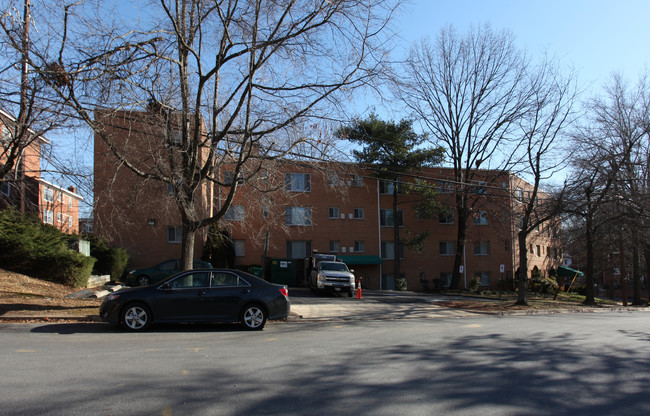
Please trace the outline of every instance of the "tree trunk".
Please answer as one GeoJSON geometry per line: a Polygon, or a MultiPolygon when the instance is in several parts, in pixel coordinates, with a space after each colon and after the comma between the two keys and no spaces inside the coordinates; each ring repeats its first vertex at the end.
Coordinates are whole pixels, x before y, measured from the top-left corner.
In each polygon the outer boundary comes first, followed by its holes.
{"type": "Polygon", "coordinates": [[[465,289],[463,282],[467,279],[460,280],[466,276],[467,270],[463,269],[463,277],[460,273],[460,266],[463,265],[464,253],[464,249],[466,242],[467,211],[464,207],[462,200],[459,204],[457,201],[457,222],[458,226],[457,233],[457,238],[455,250],[454,271],[453,269],[451,287],[458,289],[465,289]]]}
{"type": "Polygon", "coordinates": [[[635,240],[633,244],[633,259],[632,263],[633,271],[633,282],[634,288],[633,301],[633,305],[637,306],[642,304],[641,297],[641,287],[640,270],[639,245],[638,232],[636,229],[634,233],[635,237],[635,240]]]}
{"type": "Polygon", "coordinates": [[[187,224],[183,224],[182,231],[181,259],[181,270],[189,270],[193,268],[194,246],[195,243],[196,229],[195,229],[187,224]]]}
{"type": "Polygon", "coordinates": [[[528,274],[527,269],[527,246],[526,239],[527,235],[525,230],[520,230],[517,235],[518,238],[519,252],[518,285],[518,298],[516,304],[519,305],[527,305],[526,295],[527,289],[528,274]]]}
{"type": "Polygon", "coordinates": [[[594,285],[594,264],[595,258],[594,253],[593,228],[593,223],[592,212],[588,212],[586,219],[586,243],[587,255],[586,278],[585,299],[584,303],[587,305],[591,305],[595,304],[593,285],[594,285]]]}

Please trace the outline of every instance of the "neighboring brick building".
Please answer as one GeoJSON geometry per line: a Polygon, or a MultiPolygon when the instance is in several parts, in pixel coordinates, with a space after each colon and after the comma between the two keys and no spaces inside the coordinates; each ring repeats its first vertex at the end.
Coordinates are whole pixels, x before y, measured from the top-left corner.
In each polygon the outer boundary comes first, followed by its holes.
{"type": "MultiPolygon", "coordinates": [[[[62,231],[70,234],[79,233],[79,205],[83,198],[76,192],[75,187],[63,188],[43,180],[41,176],[41,147],[50,143],[45,137],[39,136],[26,147],[18,159],[14,168],[4,179],[1,183],[0,196],[0,207],[10,206],[27,213],[34,213],[45,223],[53,225],[62,231]]],[[[2,131],[2,143],[5,147],[10,141],[10,137],[15,119],[5,112],[0,111],[0,127],[2,131]]]]}
{"type": "MultiPolygon", "coordinates": [[[[261,265],[269,257],[299,263],[313,252],[335,253],[353,268],[357,276],[363,276],[363,287],[378,289],[394,289],[393,264],[393,220],[401,221],[400,239],[428,230],[429,235],[418,250],[400,249],[401,269],[411,290],[431,289],[449,284],[454,266],[457,228],[454,216],[455,186],[451,168],[428,168],[402,178],[406,183],[416,176],[438,189],[440,201],[450,210],[431,219],[420,218],[414,208],[414,195],[400,195],[397,217],[392,214],[392,183],[379,182],[369,169],[346,163],[310,163],[294,160],[279,160],[266,165],[254,183],[241,183],[229,210],[219,224],[229,231],[234,246],[237,266],[261,265]]],[[[100,139],[95,142],[95,234],[110,236],[111,241],[127,249],[134,267],[151,265],[180,255],[180,241],[177,234],[180,217],[164,185],[158,182],[147,183],[119,164],[100,139]]],[[[501,279],[513,279],[518,266],[517,239],[518,214],[530,185],[513,175],[482,171],[485,181],[476,182],[473,192],[474,214],[469,225],[463,263],[463,284],[468,288],[470,279],[479,278],[484,287],[497,288],[501,279]]],[[[120,136],[118,143],[128,144],[136,153],[140,142],[151,146],[152,139],[142,124],[148,116],[144,113],[98,112],[95,117],[110,117],[110,134],[120,136]]],[[[536,266],[544,273],[559,264],[561,257],[557,232],[559,223],[533,233],[530,237],[529,270],[536,266]]],[[[197,197],[204,213],[218,212],[226,190],[205,186],[197,197]]],[[[224,184],[236,180],[227,166],[220,166],[218,170],[224,184]]],[[[207,234],[205,229],[197,237],[194,257],[199,258],[207,234]]]]}
{"type": "MultiPolygon", "coordinates": [[[[231,232],[239,264],[260,264],[266,247],[266,256],[298,260],[309,255],[311,251],[337,254],[364,279],[364,287],[378,289],[393,289],[393,246],[392,184],[376,180],[370,170],[364,170],[355,165],[343,165],[344,175],[321,174],[321,167],[285,163],[275,175],[284,175],[288,194],[275,201],[275,218],[271,218],[272,206],[255,207],[252,211],[240,198],[233,202],[234,214],[226,217],[222,224],[231,232]]],[[[469,285],[469,279],[480,278],[483,287],[498,288],[499,279],[512,279],[518,266],[516,233],[521,202],[513,197],[512,184],[526,188],[530,186],[515,176],[504,174],[489,182],[477,182],[474,194],[477,199],[474,216],[469,225],[463,263],[465,288],[469,285]]],[[[438,188],[440,202],[450,210],[430,219],[420,218],[415,209],[415,196],[400,194],[397,221],[401,219],[400,240],[427,230],[429,235],[418,250],[400,249],[400,271],[407,278],[408,288],[415,290],[429,289],[450,284],[454,263],[457,229],[453,212],[455,199],[451,168],[427,168],[413,175],[438,188]]],[[[557,223],[530,235],[529,271],[536,266],[544,273],[561,262],[557,223]]],[[[246,184],[239,192],[247,199],[246,184]]],[[[484,172],[488,178],[494,172],[484,172]]],[[[412,180],[405,176],[404,182],[412,180]]]]}
{"type": "MultiPolygon", "coordinates": [[[[147,267],[168,259],[180,258],[181,249],[181,220],[174,198],[173,190],[164,183],[140,177],[118,161],[106,143],[96,133],[94,151],[94,200],[93,231],[95,235],[105,237],[114,244],[127,250],[130,256],[129,267],[147,267]]],[[[166,139],[165,135],[166,125],[160,123],[155,114],[144,112],[97,110],[95,114],[95,121],[104,127],[118,151],[128,155],[144,170],[151,168],[160,158],[165,158],[166,139]]],[[[211,189],[205,184],[195,196],[200,211],[204,215],[212,206],[211,189]]],[[[195,257],[200,258],[207,231],[203,228],[197,235],[195,246],[195,257]]]]}

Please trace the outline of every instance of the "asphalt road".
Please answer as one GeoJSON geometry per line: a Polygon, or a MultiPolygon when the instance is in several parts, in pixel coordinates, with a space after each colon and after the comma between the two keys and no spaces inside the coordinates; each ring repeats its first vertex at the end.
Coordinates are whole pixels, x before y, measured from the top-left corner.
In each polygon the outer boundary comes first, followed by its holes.
{"type": "Polygon", "coordinates": [[[593,313],[444,319],[412,319],[377,321],[269,323],[262,332],[246,332],[233,325],[180,325],[156,327],[152,332],[137,334],[126,333],[104,324],[0,324],[0,415],[396,415],[638,415],[650,412],[650,355],[649,314],[642,312],[593,313]]]}

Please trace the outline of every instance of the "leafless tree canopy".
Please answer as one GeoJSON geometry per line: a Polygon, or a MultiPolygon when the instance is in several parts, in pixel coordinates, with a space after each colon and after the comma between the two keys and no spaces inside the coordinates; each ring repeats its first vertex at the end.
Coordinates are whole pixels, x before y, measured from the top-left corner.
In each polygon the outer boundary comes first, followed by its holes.
{"type": "Polygon", "coordinates": [[[219,165],[234,163],[234,175],[246,181],[263,171],[263,161],[280,157],[297,157],[297,151],[306,149],[313,155],[331,149],[330,143],[321,133],[327,126],[326,119],[338,111],[356,88],[370,83],[382,68],[386,55],[387,26],[400,0],[295,0],[279,1],[153,0],[139,9],[129,4],[106,1],[72,3],[48,9],[51,18],[41,23],[57,34],[50,42],[42,42],[38,55],[43,80],[104,141],[119,163],[143,178],[165,182],[174,187],[177,205],[183,219],[183,257],[189,265],[193,233],[224,215],[236,191],[238,182],[224,183],[217,173],[219,165]],[[165,138],[144,165],[140,154],[125,151],[107,132],[93,115],[97,110],[146,111],[155,118],[150,134],[165,138]],[[203,217],[197,214],[194,198],[196,190],[208,181],[229,189],[223,205],[213,217],[203,217]]]}

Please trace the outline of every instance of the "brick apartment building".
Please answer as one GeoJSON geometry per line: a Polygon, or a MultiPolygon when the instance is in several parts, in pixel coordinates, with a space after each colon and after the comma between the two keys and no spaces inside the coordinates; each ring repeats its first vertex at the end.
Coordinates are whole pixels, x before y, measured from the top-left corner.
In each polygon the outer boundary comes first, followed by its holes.
{"type": "MultiPolygon", "coordinates": [[[[228,212],[221,220],[221,226],[229,231],[235,251],[237,265],[261,265],[264,259],[278,259],[299,264],[295,283],[300,284],[301,262],[313,252],[336,254],[362,277],[364,287],[374,289],[393,289],[396,283],[393,274],[393,220],[400,222],[400,240],[424,231],[429,231],[429,237],[415,250],[400,247],[400,269],[411,290],[431,289],[449,284],[453,270],[456,244],[457,224],[453,214],[455,186],[451,170],[446,168],[428,168],[402,178],[406,183],[416,176],[438,190],[441,203],[450,209],[433,218],[422,218],[416,213],[414,195],[399,195],[398,215],[393,215],[392,184],[377,180],[370,171],[355,164],[337,163],[308,163],[292,160],[275,161],[260,174],[259,182],[281,184],[275,192],[259,193],[260,184],[242,183],[228,212]]],[[[134,267],[146,266],[180,256],[179,215],[164,184],[156,182],[147,183],[117,163],[99,139],[95,142],[95,184],[96,190],[95,231],[128,250],[134,267]]],[[[473,216],[467,232],[467,242],[463,256],[463,285],[469,286],[469,280],[478,278],[485,288],[497,288],[501,279],[512,279],[518,267],[517,234],[520,210],[530,191],[530,185],[514,175],[483,171],[484,181],[476,182],[473,192],[473,216]]],[[[541,227],[530,235],[528,248],[529,270],[536,266],[544,273],[562,262],[558,232],[559,222],[541,227]]],[[[121,142],[136,147],[144,127],[139,124],[147,117],[142,113],[114,113],[98,113],[95,117],[111,117],[112,135],[123,135],[121,142]]],[[[205,213],[217,212],[226,190],[205,186],[197,196],[205,213]]],[[[205,229],[197,237],[194,257],[199,258],[207,234],[205,229]]],[[[219,170],[225,182],[231,173],[225,165],[219,170]]]]}
{"type": "MultiPolygon", "coordinates": [[[[74,187],[63,188],[44,180],[41,176],[41,163],[42,147],[49,144],[48,139],[39,136],[25,148],[19,158],[14,168],[0,184],[0,207],[11,206],[23,212],[36,214],[44,223],[49,224],[68,234],[74,234],[79,232],[79,213],[80,203],[83,199],[76,191],[74,187]]],[[[0,110],[0,126],[3,146],[6,146],[11,140],[15,119],[7,113],[0,110]]]]}

